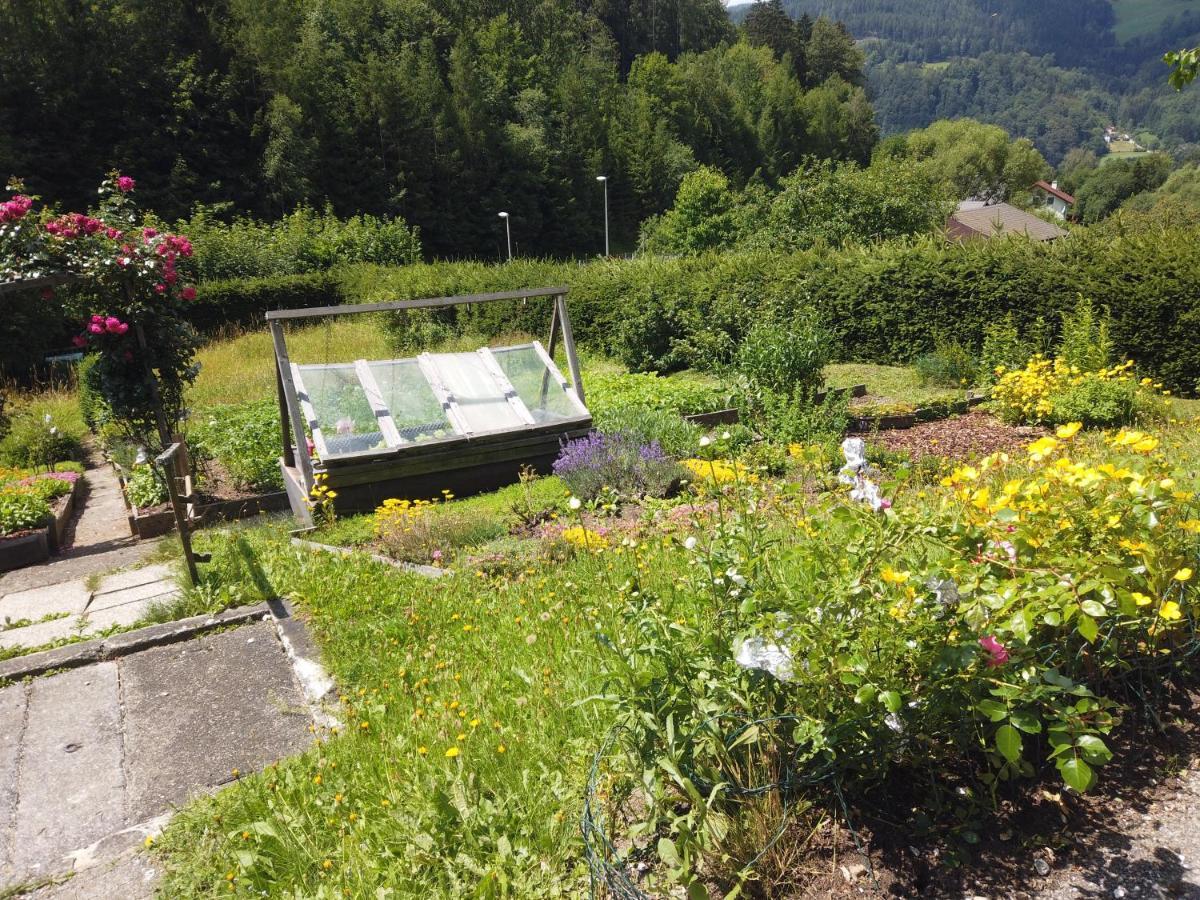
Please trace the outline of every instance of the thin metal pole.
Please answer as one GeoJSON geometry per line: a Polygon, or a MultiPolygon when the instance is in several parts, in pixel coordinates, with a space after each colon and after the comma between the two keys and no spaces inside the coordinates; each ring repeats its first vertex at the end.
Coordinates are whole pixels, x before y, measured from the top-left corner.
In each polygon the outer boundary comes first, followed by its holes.
{"type": "Polygon", "coordinates": [[[603,181],[604,201],[604,214],[605,236],[605,256],[607,259],[610,255],[609,242],[609,224],[607,178],[603,181]]]}
{"type": "Polygon", "coordinates": [[[512,261],[511,230],[510,229],[510,217],[505,216],[507,250],[508,262],[512,261]]]}

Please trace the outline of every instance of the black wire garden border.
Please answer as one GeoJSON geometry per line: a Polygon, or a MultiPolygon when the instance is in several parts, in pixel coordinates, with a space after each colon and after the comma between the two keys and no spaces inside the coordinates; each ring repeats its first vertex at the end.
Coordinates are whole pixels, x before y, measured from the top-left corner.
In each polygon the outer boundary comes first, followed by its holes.
{"type": "MultiPolygon", "coordinates": [[[[627,869],[628,857],[623,858],[607,833],[605,815],[598,797],[598,784],[603,760],[623,735],[633,736],[633,730],[619,723],[609,731],[594,756],[590,767],[581,819],[581,830],[590,878],[590,895],[592,899],[609,898],[616,900],[658,900],[638,887],[627,869]]],[[[857,831],[850,823],[849,811],[838,781],[833,760],[828,758],[812,770],[801,773],[796,763],[803,745],[797,744],[788,760],[781,780],[745,787],[732,778],[719,783],[730,798],[750,798],[778,792],[782,795],[782,815],[772,837],[742,869],[751,870],[784,834],[790,821],[790,812],[799,790],[829,782],[858,851],[865,861],[873,882],[875,875],[869,856],[857,831]]],[[[802,723],[800,716],[782,715],[751,719],[741,713],[722,713],[705,720],[692,732],[689,741],[709,726],[727,719],[738,720],[741,724],[721,739],[725,749],[730,751],[750,728],[782,722],[802,723]]],[[[681,770],[702,793],[710,793],[719,786],[698,775],[689,767],[681,766],[681,770]]]]}

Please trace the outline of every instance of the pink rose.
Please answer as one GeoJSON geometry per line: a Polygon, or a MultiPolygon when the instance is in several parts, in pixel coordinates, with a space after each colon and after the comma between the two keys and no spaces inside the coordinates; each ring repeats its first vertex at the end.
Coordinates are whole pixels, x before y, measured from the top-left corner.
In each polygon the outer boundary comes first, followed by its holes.
{"type": "Polygon", "coordinates": [[[1010,659],[1010,655],[1006,648],[996,640],[994,636],[990,635],[979,638],[978,642],[988,655],[987,665],[990,667],[998,667],[1007,663],[1010,659]]]}
{"type": "Polygon", "coordinates": [[[94,322],[88,325],[88,331],[94,334],[102,334],[104,331],[104,326],[98,323],[94,322]]]}
{"type": "Polygon", "coordinates": [[[180,292],[183,300],[187,301],[191,301],[195,299],[197,295],[197,292],[195,287],[191,285],[185,285],[180,292]]]}
{"type": "Polygon", "coordinates": [[[158,234],[157,230],[152,227],[145,227],[143,230],[143,239],[148,240],[154,237],[158,234]]]}
{"type": "Polygon", "coordinates": [[[105,317],[100,315],[93,315],[90,320],[93,323],[102,323],[105,319],[105,317]]]}
{"type": "Polygon", "coordinates": [[[111,332],[115,332],[117,328],[121,323],[119,319],[112,316],[110,316],[105,319],[104,324],[107,331],[111,332]]]}
{"type": "Polygon", "coordinates": [[[87,343],[87,338],[83,335],[77,335],[72,338],[72,344],[77,348],[81,348],[85,347],[87,343]]]}
{"type": "Polygon", "coordinates": [[[178,279],[178,274],[174,271],[168,270],[164,275],[164,281],[168,284],[175,284],[178,279]]]}
{"type": "Polygon", "coordinates": [[[129,326],[127,323],[121,323],[116,327],[115,332],[119,335],[123,335],[128,332],[129,326]]]}
{"type": "Polygon", "coordinates": [[[159,283],[154,286],[155,292],[161,295],[166,293],[167,289],[167,285],[163,283],[159,283]]]}
{"type": "Polygon", "coordinates": [[[127,193],[131,191],[135,188],[135,180],[131,177],[122,175],[117,178],[116,183],[119,190],[123,193],[127,193]]]}

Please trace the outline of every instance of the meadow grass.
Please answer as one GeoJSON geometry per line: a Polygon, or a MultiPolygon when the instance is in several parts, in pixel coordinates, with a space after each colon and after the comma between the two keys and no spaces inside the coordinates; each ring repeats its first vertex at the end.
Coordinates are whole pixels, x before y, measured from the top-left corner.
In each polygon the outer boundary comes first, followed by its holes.
{"type": "MultiPolygon", "coordinates": [[[[586,892],[587,876],[577,836],[587,766],[609,724],[606,712],[593,699],[604,690],[598,632],[617,629],[623,609],[616,587],[634,576],[667,593],[685,555],[674,543],[659,541],[526,569],[513,576],[493,578],[466,571],[432,581],[359,557],[342,558],[300,550],[289,545],[286,522],[263,526],[204,532],[196,542],[215,555],[205,574],[210,587],[238,584],[246,603],[259,596],[287,596],[299,605],[343,694],[338,730],[320,733],[313,748],[181,810],[164,835],[165,895],[180,898],[221,896],[477,896],[576,897],[586,892]]],[[[481,511],[500,499],[474,501],[481,511]]]]}
{"type": "Polygon", "coordinates": [[[1168,17],[1189,11],[1196,12],[1195,0],[1111,0],[1116,16],[1115,35],[1119,41],[1123,42],[1156,32],[1168,17]]]}

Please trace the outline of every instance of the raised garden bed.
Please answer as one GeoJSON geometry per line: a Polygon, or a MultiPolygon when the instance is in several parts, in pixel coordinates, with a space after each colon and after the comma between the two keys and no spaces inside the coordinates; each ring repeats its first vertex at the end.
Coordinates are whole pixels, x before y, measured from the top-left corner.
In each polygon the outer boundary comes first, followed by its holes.
{"type": "Polygon", "coordinates": [[[46,561],[50,555],[49,538],[50,526],[0,537],[0,571],[8,571],[32,565],[46,561]]]}
{"type": "MultiPolygon", "coordinates": [[[[702,427],[737,424],[741,418],[739,412],[735,407],[711,412],[683,416],[686,420],[702,427]]],[[[847,396],[851,398],[865,397],[868,389],[864,383],[847,388],[837,388],[817,393],[814,397],[814,403],[818,405],[822,404],[828,396],[847,396]]]]}
{"type": "Polygon", "coordinates": [[[47,534],[50,552],[57,552],[65,543],[67,530],[76,507],[76,499],[80,489],[81,478],[72,483],[71,492],[55,500],[52,509],[52,519],[47,528],[47,534]]]}
{"type": "Polygon", "coordinates": [[[965,413],[985,401],[986,397],[982,395],[972,395],[963,400],[947,403],[940,403],[916,409],[911,412],[898,414],[866,415],[851,417],[848,428],[849,432],[869,432],[879,430],[907,429],[919,424],[947,418],[965,413]]]}

